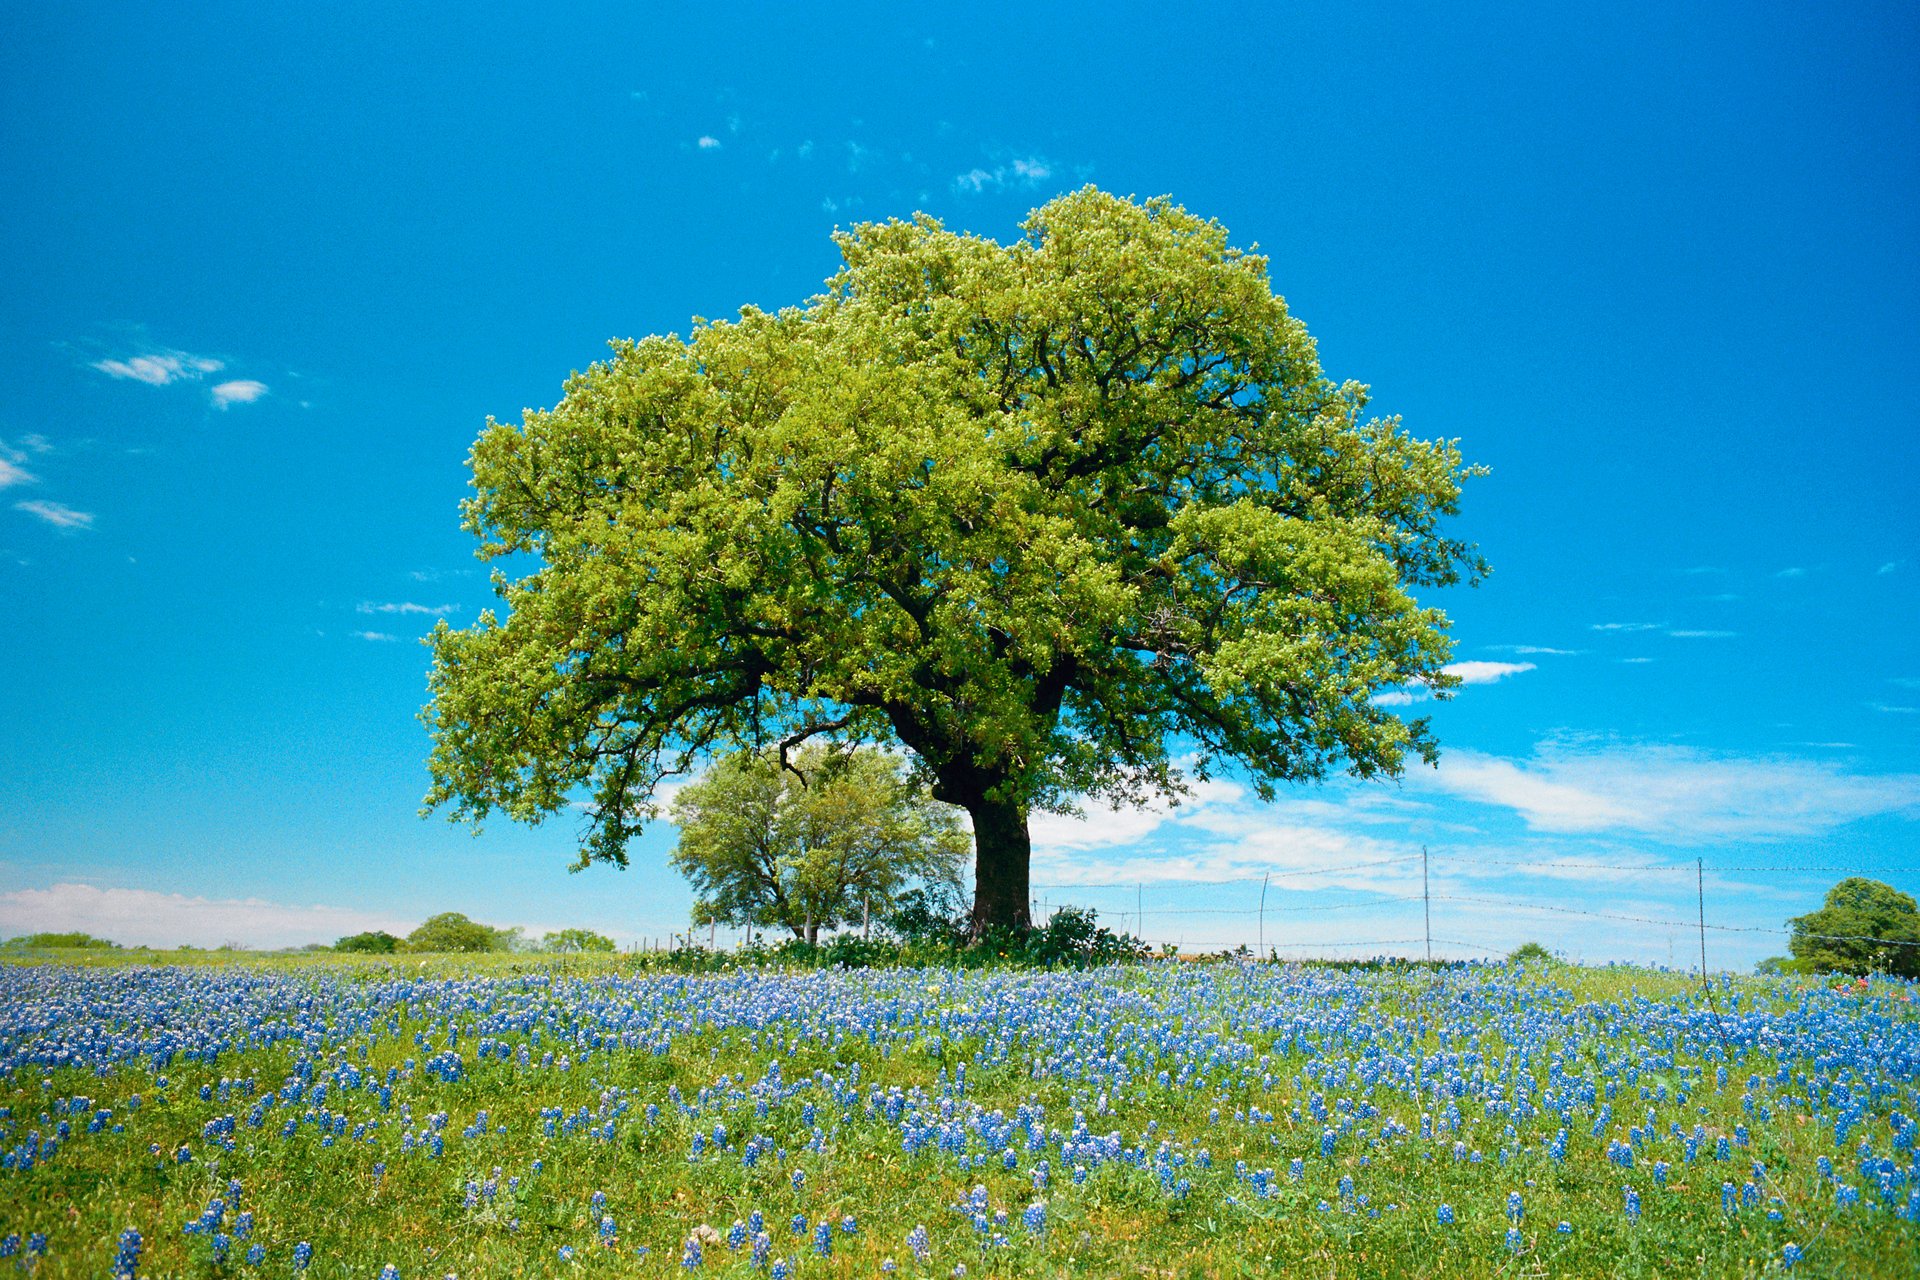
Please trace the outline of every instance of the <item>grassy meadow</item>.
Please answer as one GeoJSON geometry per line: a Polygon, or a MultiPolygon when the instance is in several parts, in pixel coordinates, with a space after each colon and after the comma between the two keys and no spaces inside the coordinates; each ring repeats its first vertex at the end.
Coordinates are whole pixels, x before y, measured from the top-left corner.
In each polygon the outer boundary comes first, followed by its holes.
{"type": "Polygon", "coordinates": [[[673,972],[669,957],[393,957],[195,953],[47,958],[0,966],[0,1260],[35,1276],[377,1277],[1035,1275],[1156,1276],[1913,1275],[1920,1256],[1915,1114],[1920,1114],[1920,1012],[1909,984],[1833,987],[1808,979],[1716,979],[1711,999],[1685,974],[1560,966],[1297,966],[1166,961],[1084,970],[906,968],[673,972]]]}

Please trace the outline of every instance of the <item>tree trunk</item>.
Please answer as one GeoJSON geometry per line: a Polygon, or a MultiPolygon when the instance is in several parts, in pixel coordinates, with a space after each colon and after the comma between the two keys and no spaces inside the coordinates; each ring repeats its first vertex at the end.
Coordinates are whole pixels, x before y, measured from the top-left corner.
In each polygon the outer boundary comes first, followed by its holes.
{"type": "Polygon", "coordinates": [[[975,898],[968,935],[976,941],[990,928],[996,926],[1022,933],[1031,927],[1029,896],[1029,868],[1031,849],[1026,810],[1023,806],[984,799],[966,806],[972,818],[976,844],[975,898]]]}

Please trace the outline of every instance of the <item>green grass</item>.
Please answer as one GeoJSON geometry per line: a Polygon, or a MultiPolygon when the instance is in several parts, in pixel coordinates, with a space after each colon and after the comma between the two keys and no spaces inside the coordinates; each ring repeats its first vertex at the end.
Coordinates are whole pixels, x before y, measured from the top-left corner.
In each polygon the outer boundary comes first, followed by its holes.
{"type": "MultiPolygon", "coordinates": [[[[1920,1225],[1897,1215],[1906,1189],[1878,1195],[1859,1168],[1858,1143],[1909,1168],[1892,1116],[1914,1114],[1920,1026],[1908,985],[1882,984],[1863,997],[1804,980],[1730,980],[1707,1010],[1695,978],[1635,969],[1293,969],[1164,963],[1077,973],[926,971],[630,976],[639,958],[241,956],[188,952],[188,966],[155,971],[124,955],[1,970],[6,1047],[172,1022],[185,1034],[230,1020],[237,1031],[216,1055],[90,1068],[19,1065],[0,1084],[5,1149],[58,1124],[57,1099],[91,1098],[54,1160],[0,1172],[0,1232],[47,1234],[38,1276],[105,1276],[124,1227],[143,1234],[142,1276],[291,1276],[294,1244],[313,1245],[311,1276],[493,1277],[677,1274],[688,1234],[764,1212],[775,1256],[801,1276],[904,1274],[1202,1276],[1744,1275],[1777,1272],[1787,1241],[1806,1249],[1796,1276],[1914,1275],[1920,1225]],[[900,1121],[868,1106],[876,1090],[915,1091],[929,1119],[1042,1107],[1041,1131],[1117,1132],[1140,1159],[1080,1160],[1015,1139],[1015,1169],[969,1132],[969,1169],[934,1143],[907,1153],[900,1121]],[[303,1060],[321,1082],[350,1062],[370,1080],[401,1070],[386,1111],[373,1089],[339,1087],[246,1119],[259,1095],[282,1091],[303,1060]],[[216,1264],[210,1234],[182,1231],[235,1178],[255,1229],[216,1264]],[[1604,1154],[1651,1110],[1656,1134],[1702,1125],[1711,1137],[1691,1164],[1670,1135],[1645,1142],[1628,1170],[1604,1154]],[[955,1209],[979,1185],[1009,1217],[999,1246],[955,1209]],[[1567,1121],[1543,1107],[1556,1070],[1597,1090],[1567,1121]],[[584,1108],[613,1138],[545,1132],[541,1110],[584,1108]],[[786,1223],[858,1219],[822,1259],[786,1223]],[[1762,1204],[1723,1213],[1721,1184],[1747,1182],[1763,1161],[1762,1204]],[[456,1026],[464,1071],[450,1082],[423,1069],[456,1026]],[[321,1108],[375,1128],[325,1144],[312,1120],[321,1108]],[[1421,1112],[1440,1118],[1456,1078],[1461,1130],[1422,1139],[1421,1112]],[[443,1155],[401,1147],[443,1111],[443,1155]],[[1838,1146],[1833,1121],[1871,1082],[1879,1087],[1838,1146]],[[1862,1201],[1844,1208],[1815,1164],[1824,1155],[1862,1201]],[[754,1088],[777,1060],[786,1085],[760,1115],[754,1088]],[[1507,1248],[1507,1197],[1524,1198],[1520,1252],[1507,1248]],[[731,1152],[689,1154],[716,1122],[725,1124],[731,1152]],[[1234,1172],[1240,1161],[1277,1175],[1266,1198],[1234,1172]],[[905,1243],[917,1223],[932,1235],[932,1261],[921,1266],[905,1243]],[[597,1244],[596,1191],[616,1226],[616,1247],[597,1244]],[[232,1151],[202,1137],[207,1123],[233,1115],[232,1151]],[[1044,1233],[1024,1230],[1020,1213],[1038,1198],[1047,1203],[1044,1233]],[[1501,1114],[1524,1082],[1541,1115],[1501,1114]],[[1711,1148],[1739,1124],[1750,1134],[1723,1162],[1711,1148]],[[498,1169],[498,1192],[470,1206],[465,1192],[498,1169]],[[1152,1168],[1162,1140],[1182,1163],[1163,1180],[1152,1168]],[[748,1169],[738,1155],[756,1137],[774,1147],[748,1169]],[[460,1136],[481,1109],[502,1132],[460,1136]],[[98,1108],[124,1131],[83,1132],[98,1108]],[[1610,1082],[1614,1117],[1590,1136],[1610,1082]],[[1352,1128],[1320,1153],[1345,1105],[1352,1128]],[[482,1038],[508,1048],[507,1060],[476,1055],[482,1038]],[[1569,1133],[1564,1160],[1545,1149],[1561,1126],[1569,1133]],[[1629,1185],[1642,1199],[1637,1223],[1621,1207],[1629,1185]],[[1031,1173],[1044,1159],[1052,1176],[1037,1193],[1031,1173]]],[[[757,1275],[746,1252],[706,1245],[702,1274],[757,1275]]]]}

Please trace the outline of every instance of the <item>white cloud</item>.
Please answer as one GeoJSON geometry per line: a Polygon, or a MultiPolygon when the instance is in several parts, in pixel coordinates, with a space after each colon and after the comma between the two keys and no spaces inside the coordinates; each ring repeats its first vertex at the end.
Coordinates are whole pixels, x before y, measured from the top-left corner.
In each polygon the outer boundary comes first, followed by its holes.
{"type": "Polygon", "coordinates": [[[364,614],[382,614],[444,616],[458,611],[459,606],[455,604],[448,604],[429,606],[411,602],[395,602],[385,603],[363,602],[357,606],[357,612],[364,614]]]}
{"type": "Polygon", "coordinates": [[[1465,661],[1446,665],[1442,669],[1444,673],[1458,678],[1466,685],[1491,684],[1508,677],[1537,669],[1535,664],[1530,662],[1512,663],[1485,661],[1465,661]]]}
{"type": "Polygon", "coordinates": [[[251,403],[267,394],[269,389],[264,383],[248,378],[220,383],[210,389],[214,406],[224,409],[233,404],[251,403]]]}
{"type": "Polygon", "coordinates": [[[95,518],[92,513],[75,510],[57,502],[34,500],[15,503],[15,509],[33,516],[63,530],[86,530],[91,528],[95,518]]]}
{"type": "Polygon", "coordinates": [[[36,478],[29,472],[4,456],[0,456],[0,489],[22,484],[32,483],[36,478]]]}
{"type": "Polygon", "coordinates": [[[702,150],[716,150],[721,148],[722,144],[717,138],[710,135],[701,135],[697,141],[697,146],[702,150]]]}
{"type": "Polygon", "coordinates": [[[356,630],[349,633],[352,637],[372,642],[397,642],[400,637],[388,633],[366,630],[356,630]]]}
{"type": "Polygon", "coordinates": [[[1882,563],[1876,571],[1876,575],[1889,575],[1893,573],[1897,570],[1899,562],[1893,561],[1882,563]]]}
{"type": "Polygon", "coordinates": [[[1013,187],[1028,188],[1036,186],[1050,178],[1053,172],[1052,163],[1036,155],[1012,160],[1009,164],[997,165],[991,169],[976,167],[955,177],[951,183],[956,193],[977,194],[1013,187]]]}
{"type": "Polygon", "coordinates": [[[1666,633],[1671,637],[1678,638],[1731,638],[1737,636],[1736,632],[1728,630],[1671,630],[1666,633]]]}
{"type": "Polygon", "coordinates": [[[1777,572],[1776,577],[1790,579],[1806,577],[1809,571],[1803,567],[1788,567],[1777,572]]]}
{"type": "Polygon", "coordinates": [[[1858,775],[1827,762],[1786,757],[1732,758],[1671,746],[1626,746],[1586,749],[1546,745],[1526,760],[1509,760],[1464,750],[1446,753],[1436,773],[1416,775],[1420,786],[1513,811],[1533,830],[1574,833],[1633,833],[1674,845],[1739,839],[1769,840],[1818,835],[1851,821],[1884,814],[1920,815],[1920,775],[1858,775]]]}
{"type": "Polygon", "coordinates": [[[1030,840],[1037,857],[1055,857],[1072,852],[1132,845],[1170,822],[1194,823],[1202,814],[1239,801],[1245,790],[1233,782],[1217,778],[1190,783],[1190,793],[1176,804],[1166,797],[1157,797],[1138,807],[1110,808],[1098,802],[1085,805],[1081,816],[1034,812],[1029,819],[1030,840]]]}
{"type": "Polygon", "coordinates": [[[296,906],[255,899],[215,899],[141,889],[105,888],[80,883],[60,883],[47,888],[0,892],[0,931],[10,935],[38,932],[82,931],[129,945],[172,946],[182,944],[209,947],[234,942],[262,948],[296,946],[375,929],[403,935],[416,924],[388,914],[327,906],[296,906]]]}
{"type": "Polygon", "coordinates": [[[1584,650],[1578,650],[1545,646],[1518,644],[1489,646],[1495,650],[1527,655],[1571,656],[1582,654],[1584,650]]]}
{"type": "Polygon", "coordinates": [[[197,380],[224,367],[221,361],[184,352],[168,350],[137,355],[125,360],[105,359],[93,363],[91,367],[117,379],[138,381],[153,386],[164,386],[180,380],[197,380]]]}
{"type": "Polygon", "coordinates": [[[1380,706],[1409,706],[1426,699],[1426,693],[1403,689],[1399,689],[1375,694],[1369,699],[1372,704],[1380,706]]]}
{"type": "Polygon", "coordinates": [[[1666,623],[1648,623],[1636,622],[1632,623],[1611,622],[1607,623],[1592,624],[1591,630],[1603,632],[1618,632],[1629,633],[1659,630],[1665,627],[1666,623]]]}

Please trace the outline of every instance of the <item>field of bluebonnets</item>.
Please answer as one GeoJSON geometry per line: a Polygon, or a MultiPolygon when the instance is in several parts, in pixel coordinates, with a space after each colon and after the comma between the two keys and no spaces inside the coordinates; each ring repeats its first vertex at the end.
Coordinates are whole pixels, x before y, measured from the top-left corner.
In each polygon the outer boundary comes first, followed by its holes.
{"type": "Polygon", "coordinates": [[[1920,1014],[1905,983],[1831,989],[1814,980],[1718,979],[1710,1002],[1694,978],[1642,970],[1496,966],[1342,968],[1168,961],[1084,971],[884,969],[683,974],[638,968],[647,957],[485,966],[401,960],[192,966],[21,964],[0,969],[0,1266],[39,1276],[484,1277],[711,1273],[734,1276],[1267,1275],[1912,1275],[1920,1261],[1920,1014]]]}

